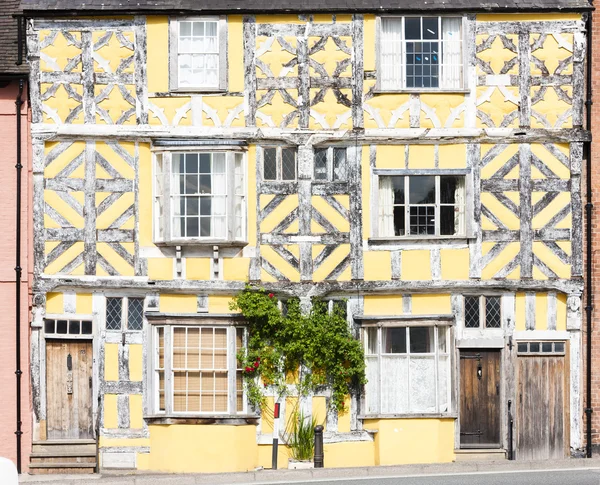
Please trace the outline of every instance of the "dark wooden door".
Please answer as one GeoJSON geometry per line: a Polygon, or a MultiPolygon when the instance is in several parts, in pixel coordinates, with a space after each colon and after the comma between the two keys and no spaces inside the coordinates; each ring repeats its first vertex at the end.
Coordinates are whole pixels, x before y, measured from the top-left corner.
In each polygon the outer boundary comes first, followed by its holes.
{"type": "Polygon", "coordinates": [[[500,351],[492,350],[477,350],[460,350],[460,442],[461,448],[491,448],[500,447],[500,351]]]}
{"type": "Polygon", "coordinates": [[[565,417],[568,407],[568,390],[564,356],[541,356],[519,356],[517,360],[517,394],[516,419],[517,429],[516,458],[520,460],[540,460],[564,458],[566,454],[566,446],[567,440],[565,423],[569,421],[565,417]]]}
{"type": "Polygon", "coordinates": [[[61,341],[46,341],[46,385],[47,407],[47,436],[48,440],[57,439],[93,439],[92,410],[92,343],[88,341],[61,341]]]}

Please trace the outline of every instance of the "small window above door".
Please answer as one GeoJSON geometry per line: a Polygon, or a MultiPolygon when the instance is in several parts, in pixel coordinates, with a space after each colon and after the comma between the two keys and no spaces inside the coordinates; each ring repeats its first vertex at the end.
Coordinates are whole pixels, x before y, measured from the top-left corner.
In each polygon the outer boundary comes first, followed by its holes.
{"type": "Polygon", "coordinates": [[[464,296],[464,326],[468,329],[498,329],[502,327],[501,296],[488,296],[483,295],[479,296],[464,296]]]}

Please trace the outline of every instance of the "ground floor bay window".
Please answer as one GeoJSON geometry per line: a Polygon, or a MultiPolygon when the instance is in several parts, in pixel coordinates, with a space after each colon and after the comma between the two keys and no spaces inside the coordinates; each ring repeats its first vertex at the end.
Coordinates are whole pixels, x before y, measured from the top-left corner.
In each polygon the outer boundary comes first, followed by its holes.
{"type": "Polygon", "coordinates": [[[428,414],[442,414],[451,412],[451,359],[450,355],[451,329],[450,322],[398,322],[386,321],[371,325],[367,323],[363,326],[363,334],[368,380],[365,391],[365,415],[428,414]]]}

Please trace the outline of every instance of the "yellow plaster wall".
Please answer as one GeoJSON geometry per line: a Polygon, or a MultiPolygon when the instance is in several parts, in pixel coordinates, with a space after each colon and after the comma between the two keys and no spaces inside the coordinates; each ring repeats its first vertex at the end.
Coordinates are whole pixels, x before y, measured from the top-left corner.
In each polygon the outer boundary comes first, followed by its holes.
{"type": "Polygon", "coordinates": [[[91,315],[93,310],[92,299],[92,293],[77,293],[76,296],[76,313],[80,315],[91,315]]]}
{"type": "Polygon", "coordinates": [[[517,293],[515,296],[515,303],[516,307],[515,316],[515,331],[524,331],[526,328],[526,312],[525,297],[525,293],[517,293]]]}
{"type": "Polygon", "coordinates": [[[148,268],[148,278],[151,280],[173,280],[173,274],[174,262],[173,258],[168,258],[147,258],[148,268]]]}
{"type": "Polygon", "coordinates": [[[535,293],[535,330],[547,330],[548,314],[548,297],[547,293],[535,293]]]}
{"type": "Polygon", "coordinates": [[[362,190],[362,210],[363,216],[362,220],[363,232],[363,238],[368,239],[370,235],[370,220],[371,214],[370,205],[370,148],[367,146],[363,146],[361,160],[361,170],[362,178],[361,182],[362,190]]]}
{"type": "Polygon", "coordinates": [[[373,281],[376,280],[391,280],[391,253],[388,251],[369,251],[363,253],[364,269],[364,279],[373,281]]]}
{"type": "Polygon", "coordinates": [[[165,313],[197,313],[197,295],[161,294],[159,298],[159,311],[165,313]]]}
{"type": "Polygon", "coordinates": [[[142,381],[143,375],[143,346],[140,344],[129,344],[129,375],[131,381],[142,381]]]}
{"type": "Polygon", "coordinates": [[[234,258],[223,258],[223,276],[225,280],[232,281],[247,281],[249,278],[249,272],[250,258],[240,257],[234,258]]]}
{"type": "Polygon", "coordinates": [[[186,279],[193,280],[211,280],[211,258],[186,258],[185,262],[186,268],[186,279]]]}
{"type": "Polygon", "coordinates": [[[369,316],[384,315],[395,315],[403,313],[402,295],[365,295],[364,297],[363,310],[364,314],[369,316]]]}
{"type": "Polygon", "coordinates": [[[48,293],[46,296],[46,313],[53,314],[59,314],[64,312],[64,298],[62,293],[48,293]]]}
{"type": "Polygon", "coordinates": [[[401,267],[401,278],[408,281],[415,280],[431,280],[431,265],[430,250],[402,250],[401,267]]]}
{"type": "Polygon", "coordinates": [[[562,293],[557,293],[556,311],[557,315],[556,320],[556,329],[559,331],[565,331],[567,328],[566,322],[567,314],[567,295],[562,293]]]}
{"type": "Polygon", "coordinates": [[[217,426],[205,425],[149,425],[150,439],[150,453],[145,456],[138,454],[138,470],[167,472],[198,473],[242,472],[252,470],[257,466],[258,446],[256,442],[256,429],[255,425],[239,426],[221,425],[217,426]]]}
{"type": "Polygon", "coordinates": [[[113,394],[104,394],[104,403],[103,407],[104,411],[104,427],[109,429],[113,429],[118,427],[117,395],[113,394]]]}
{"type": "Polygon", "coordinates": [[[130,429],[142,429],[144,424],[143,415],[143,396],[140,394],[133,394],[129,396],[130,420],[130,429]]]}
{"type": "Polygon", "coordinates": [[[324,463],[327,468],[362,467],[378,465],[375,462],[375,445],[374,441],[359,441],[355,442],[328,443],[324,445],[324,463]]]}
{"type": "Polygon", "coordinates": [[[411,309],[413,314],[452,314],[451,303],[451,295],[447,294],[413,294],[412,297],[411,309]]]}
{"type": "Polygon", "coordinates": [[[232,310],[230,308],[230,304],[232,301],[232,296],[210,295],[208,298],[208,309],[209,313],[213,313],[222,314],[232,313],[232,310]]]}
{"type": "Polygon", "coordinates": [[[139,239],[141,247],[147,247],[153,245],[153,220],[152,213],[153,209],[152,192],[154,171],[152,161],[152,156],[149,145],[141,142],[138,146],[139,154],[139,165],[138,204],[140,221],[145,221],[139,224],[139,239]]]}
{"type": "Polygon", "coordinates": [[[148,16],[146,25],[147,31],[147,51],[152,54],[147,56],[147,68],[148,92],[167,92],[169,89],[169,72],[167,63],[169,58],[169,30],[168,17],[164,16],[148,16]]]}
{"type": "Polygon", "coordinates": [[[105,372],[104,379],[107,381],[118,381],[119,377],[119,344],[113,344],[105,343],[105,372]]]}
{"type": "Polygon", "coordinates": [[[469,280],[469,273],[470,257],[468,248],[464,248],[462,249],[440,249],[441,271],[441,276],[443,280],[469,280]]]}
{"type": "Polygon", "coordinates": [[[374,71],[376,67],[375,49],[370,46],[375,46],[376,38],[376,16],[371,14],[366,14],[363,18],[363,42],[365,47],[363,55],[363,67],[365,71],[374,71]]]}
{"type": "Polygon", "coordinates": [[[376,429],[375,440],[376,465],[391,465],[421,463],[450,462],[454,460],[454,418],[441,418],[437,419],[399,419],[365,420],[364,429],[376,429]]]}

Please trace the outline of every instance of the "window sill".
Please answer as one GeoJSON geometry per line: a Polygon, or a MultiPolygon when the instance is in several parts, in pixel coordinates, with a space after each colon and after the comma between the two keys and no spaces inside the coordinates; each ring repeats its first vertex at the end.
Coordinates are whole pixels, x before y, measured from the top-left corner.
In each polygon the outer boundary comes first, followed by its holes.
{"type": "Polygon", "coordinates": [[[249,244],[247,241],[243,241],[210,239],[189,239],[184,240],[158,241],[153,242],[155,245],[161,247],[167,247],[182,246],[186,247],[193,246],[208,246],[231,247],[243,247],[249,244]]]}
{"type": "Polygon", "coordinates": [[[166,425],[238,425],[257,425],[261,416],[245,414],[247,415],[232,415],[180,416],[152,415],[143,418],[151,424],[166,425]]]}
{"type": "Polygon", "coordinates": [[[468,243],[476,238],[465,236],[410,236],[406,237],[402,236],[403,237],[372,237],[368,239],[368,244],[374,246],[381,245],[396,244],[400,245],[403,243],[414,243],[416,242],[429,244],[448,243],[455,243],[457,242],[468,243]]]}
{"type": "Polygon", "coordinates": [[[458,89],[426,88],[407,88],[405,89],[399,89],[395,90],[389,89],[377,89],[372,92],[375,94],[440,94],[466,94],[470,93],[470,89],[458,89]]]}
{"type": "Polygon", "coordinates": [[[216,87],[210,88],[212,87],[196,88],[191,87],[187,88],[173,88],[168,92],[175,94],[199,94],[203,93],[212,94],[224,94],[228,91],[224,88],[216,87]]]}
{"type": "Polygon", "coordinates": [[[458,419],[458,413],[415,413],[411,414],[401,413],[399,414],[380,414],[360,415],[356,418],[363,420],[382,419],[425,419],[429,418],[434,419],[438,419],[442,418],[447,419],[458,419]]]}

